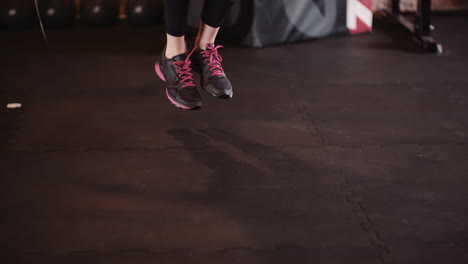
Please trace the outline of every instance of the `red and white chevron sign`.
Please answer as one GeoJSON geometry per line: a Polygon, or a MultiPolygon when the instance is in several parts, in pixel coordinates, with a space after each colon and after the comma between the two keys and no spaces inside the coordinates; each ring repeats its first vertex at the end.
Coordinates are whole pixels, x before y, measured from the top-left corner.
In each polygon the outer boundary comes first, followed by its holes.
{"type": "Polygon", "coordinates": [[[372,0],[347,0],[347,27],[349,30],[350,34],[355,34],[367,32],[371,31],[372,27],[372,21],[373,17],[372,8],[372,0]]]}

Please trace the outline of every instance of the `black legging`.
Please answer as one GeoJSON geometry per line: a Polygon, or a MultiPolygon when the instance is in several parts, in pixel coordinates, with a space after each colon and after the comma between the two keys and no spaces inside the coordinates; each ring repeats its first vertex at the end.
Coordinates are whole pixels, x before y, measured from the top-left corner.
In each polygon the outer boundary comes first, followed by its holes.
{"type": "MultiPolygon", "coordinates": [[[[187,19],[190,2],[190,0],[164,0],[165,12],[165,23],[166,33],[167,33],[173,36],[178,37],[185,35],[187,30],[187,19]]],[[[230,0],[204,0],[203,10],[201,17],[202,21],[208,25],[215,28],[220,27],[223,21],[224,16],[230,0]]]]}

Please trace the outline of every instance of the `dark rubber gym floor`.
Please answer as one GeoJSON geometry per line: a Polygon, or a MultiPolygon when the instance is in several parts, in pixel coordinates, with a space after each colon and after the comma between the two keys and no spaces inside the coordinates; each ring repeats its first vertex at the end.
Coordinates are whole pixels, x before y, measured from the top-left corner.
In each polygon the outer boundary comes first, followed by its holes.
{"type": "Polygon", "coordinates": [[[205,108],[199,111],[182,111],[171,105],[164,95],[164,85],[153,73],[153,64],[163,46],[161,28],[129,28],[124,22],[110,29],[77,27],[63,31],[49,31],[50,46],[45,48],[39,29],[23,31],[1,31],[0,111],[1,263],[287,263],[437,263],[468,264],[468,16],[438,17],[434,19],[436,39],[444,45],[444,55],[423,54],[396,26],[377,22],[373,34],[350,37],[339,37],[253,50],[228,43],[222,51],[225,67],[235,87],[234,100],[222,101],[203,94],[205,108]],[[21,102],[21,109],[6,109],[6,103],[21,102]]]}

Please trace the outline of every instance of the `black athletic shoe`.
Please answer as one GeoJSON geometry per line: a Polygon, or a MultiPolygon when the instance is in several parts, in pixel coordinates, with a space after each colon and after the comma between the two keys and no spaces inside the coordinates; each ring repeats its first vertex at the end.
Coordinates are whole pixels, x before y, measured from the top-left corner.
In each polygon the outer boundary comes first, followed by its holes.
{"type": "Polygon", "coordinates": [[[202,106],[201,98],[195,85],[191,67],[190,54],[180,54],[168,60],[165,56],[165,51],[163,51],[161,58],[156,62],[155,67],[156,72],[160,79],[166,82],[166,94],[169,100],[177,107],[188,110],[196,110],[201,108],[202,106]]]}
{"type": "Polygon", "coordinates": [[[232,98],[233,94],[232,86],[224,71],[221,63],[222,59],[221,55],[218,53],[218,49],[223,47],[220,45],[216,46],[211,43],[209,43],[206,50],[203,50],[196,48],[192,51],[193,55],[191,57],[193,67],[195,72],[199,73],[201,76],[201,86],[205,91],[213,96],[224,99],[232,98]]]}

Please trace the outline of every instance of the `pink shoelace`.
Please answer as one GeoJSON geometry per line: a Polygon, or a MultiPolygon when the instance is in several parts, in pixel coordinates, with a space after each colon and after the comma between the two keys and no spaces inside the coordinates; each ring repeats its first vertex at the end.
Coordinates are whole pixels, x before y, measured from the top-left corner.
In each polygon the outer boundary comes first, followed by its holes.
{"type": "Polygon", "coordinates": [[[200,52],[208,63],[208,67],[209,66],[213,76],[223,76],[223,69],[221,64],[222,60],[222,56],[218,53],[218,49],[223,47],[222,45],[214,46],[213,44],[209,43],[208,43],[205,51],[200,52]]]}
{"type": "Polygon", "coordinates": [[[188,54],[186,59],[182,61],[175,61],[174,64],[177,67],[178,71],[178,76],[179,78],[183,88],[188,87],[193,87],[195,86],[194,81],[192,70],[190,66],[191,65],[190,56],[192,55],[193,51],[189,54],[188,54]]]}

